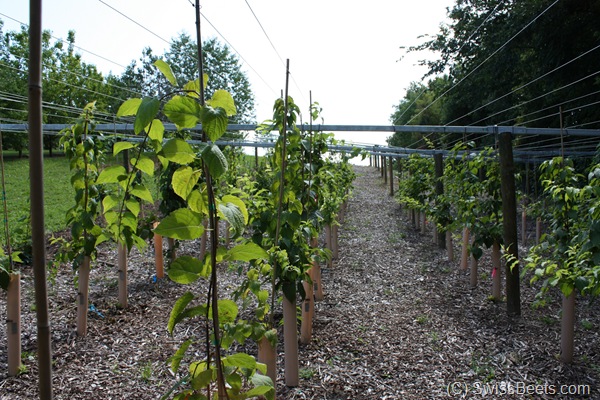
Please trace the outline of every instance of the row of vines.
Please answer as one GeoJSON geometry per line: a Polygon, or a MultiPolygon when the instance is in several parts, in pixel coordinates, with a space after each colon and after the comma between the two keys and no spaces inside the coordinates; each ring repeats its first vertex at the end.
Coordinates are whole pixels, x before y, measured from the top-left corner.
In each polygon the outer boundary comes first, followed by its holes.
{"type": "MultiPolygon", "coordinates": [[[[310,341],[313,301],[323,298],[320,265],[331,260],[335,244],[334,232],[355,176],[347,160],[357,154],[329,154],[327,145],[333,143],[333,135],[299,129],[295,124],[300,111],[290,96],[276,100],[272,119],[262,123],[258,133],[280,132],[275,147],[254,170],[248,166],[240,149],[222,148],[215,144],[226,131],[229,118],[237,112],[232,97],[227,91],[217,91],[210,100],[203,101],[207,76],[180,86],[168,65],[160,60],[154,64],[172,85],[172,93],[162,98],[133,98],[124,102],[117,112],[118,117],[131,119],[138,140],[122,140],[108,146],[101,133],[95,131],[94,103],[88,104],[74,125],[62,132],[61,143],[69,160],[72,173],[70,180],[75,193],[73,206],[66,215],[71,237],[55,241],[62,247],[56,262],[73,265],[78,286],[77,306],[78,312],[77,333],[82,336],[87,334],[89,272],[97,257],[99,246],[117,246],[119,262],[119,304],[127,308],[127,255],[134,248],[142,250],[155,240],[157,262],[157,280],[162,278],[162,237],[170,241],[166,273],[171,280],[184,285],[204,279],[208,288],[206,296],[188,291],[174,303],[167,328],[172,335],[180,323],[190,321],[203,327],[201,337],[193,336],[183,342],[170,360],[170,367],[177,379],[164,398],[187,399],[218,399],[274,398],[277,372],[275,347],[279,336],[274,313],[281,303],[284,317],[285,381],[287,386],[298,386],[298,316],[301,308],[301,342],[310,341]],[[239,272],[239,285],[229,297],[221,295],[217,271],[223,264],[239,272]],[[177,251],[177,242],[197,240],[202,256],[194,257],[177,251]],[[258,344],[258,360],[248,353],[235,351],[250,340],[258,344]],[[202,143],[191,145],[189,129],[202,125],[202,143]],[[163,121],[175,123],[177,132],[167,132],[163,121]],[[320,248],[318,239],[326,232],[327,248],[320,248]]],[[[18,281],[18,267],[4,263],[0,273],[3,289],[18,281]]],[[[311,122],[321,113],[317,102],[309,109],[311,122]]],[[[17,361],[8,374],[16,375],[21,354],[8,357],[17,361]]],[[[18,350],[20,344],[11,342],[9,333],[9,345],[18,350]]]]}
{"type": "MultiPolygon", "coordinates": [[[[536,244],[528,248],[525,255],[516,260],[506,250],[510,243],[504,243],[503,226],[505,222],[502,204],[501,166],[498,151],[490,147],[476,152],[468,149],[466,145],[458,144],[442,161],[441,152],[432,158],[415,153],[404,159],[398,159],[396,165],[399,177],[397,200],[407,211],[415,226],[424,230],[425,221],[431,221],[434,228],[434,240],[447,249],[450,261],[454,259],[452,242],[455,232],[461,241],[461,269],[469,272],[470,285],[477,286],[478,276],[491,276],[490,300],[501,301],[505,300],[502,289],[502,271],[508,271],[520,264],[522,268],[520,275],[521,281],[539,288],[534,306],[544,306],[552,297],[552,291],[559,291],[562,297],[561,360],[567,363],[572,362],[576,296],[596,297],[600,292],[600,174],[600,164],[581,163],[576,167],[572,160],[558,157],[539,164],[539,186],[543,189],[540,197],[532,199],[524,192],[517,193],[522,207],[522,232],[526,232],[527,215],[536,221],[536,244]],[[478,274],[478,262],[486,249],[491,252],[491,274],[478,274]],[[542,224],[547,228],[544,234],[539,235],[542,224]],[[445,241],[438,239],[445,236],[445,241]]],[[[525,242],[526,235],[522,234],[521,242],[525,242]]]]}

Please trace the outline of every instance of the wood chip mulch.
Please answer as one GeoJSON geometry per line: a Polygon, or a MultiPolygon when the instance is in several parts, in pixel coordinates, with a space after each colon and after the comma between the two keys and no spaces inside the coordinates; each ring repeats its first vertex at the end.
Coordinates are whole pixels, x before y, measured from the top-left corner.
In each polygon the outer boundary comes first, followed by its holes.
{"type": "MultiPolygon", "coordinates": [[[[575,360],[570,366],[560,362],[560,302],[557,294],[548,306],[538,309],[532,307],[537,288],[529,286],[525,277],[521,287],[522,313],[521,317],[508,317],[505,302],[491,302],[491,263],[487,253],[480,263],[478,287],[470,288],[468,273],[459,270],[458,232],[454,252],[456,259],[449,263],[446,252],[433,243],[430,229],[424,235],[414,228],[374,168],[356,166],[357,178],[339,234],[339,257],[331,268],[323,268],[324,300],[316,303],[312,342],[300,347],[300,386],[293,388],[285,387],[283,371],[283,343],[279,343],[278,399],[410,399],[467,398],[514,399],[547,399],[600,398],[600,316],[598,302],[588,298],[578,298],[575,360]]],[[[165,279],[155,283],[153,249],[150,245],[143,255],[133,250],[129,262],[129,306],[122,310],[117,303],[116,250],[103,246],[90,277],[90,300],[98,312],[90,312],[88,334],[82,338],[75,335],[76,295],[73,272],[65,265],[48,283],[53,351],[53,390],[55,399],[159,399],[177,382],[166,363],[186,336],[203,336],[203,324],[195,322],[179,325],[173,338],[166,331],[169,314],[176,299],[187,290],[205,296],[206,282],[183,286],[165,279]]],[[[32,270],[27,267],[22,270],[22,327],[23,373],[17,377],[7,377],[6,330],[0,332],[0,400],[38,398],[35,309],[32,270]]],[[[235,271],[222,267],[220,286],[225,293],[232,291],[239,278],[235,271]]],[[[179,254],[199,255],[199,243],[182,243],[179,254]]],[[[6,292],[0,292],[0,315],[6,315],[6,292]]],[[[249,344],[243,351],[256,354],[255,345],[249,344]]]]}

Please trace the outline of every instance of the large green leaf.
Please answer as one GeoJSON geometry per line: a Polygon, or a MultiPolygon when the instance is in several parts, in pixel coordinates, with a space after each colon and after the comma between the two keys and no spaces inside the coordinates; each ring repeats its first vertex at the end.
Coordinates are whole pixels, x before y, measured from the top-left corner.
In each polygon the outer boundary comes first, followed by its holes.
{"type": "Polygon", "coordinates": [[[188,143],[181,139],[174,138],[168,141],[163,147],[161,152],[164,157],[170,161],[175,162],[179,164],[187,164],[193,162],[195,159],[195,154],[192,148],[188,143]]]}
{"type": "Polygon", "coordinates": [[[164,114],[176,125],[179,130],[187,128],[194,128],[200,119],[201,107],[195,99],[185,96],[175,96],[166,103],[163,109],[164,114]]]}
{"type": "Polygon", "coordinates": [[[221,137],[226,131],[228,123],[228,119],[226,111],[222,108],[214,108],[207,105],[202,109],[201,114],[201,121],[203,130],[211,141],[215,142],[221,138],[221,137]]]}
{"type": "Polygon", "coordinates": [[[249,216],[247,208],[244,202],[240,198],[233,195],[226,195],[221,198],[223,202],[235,204],[240,210],[242,213],[244,217],[244,224],[247,225],[249,220],[249,216]]]}
{"type": "Polygon", "coordinates": [[[212,144],[207,146],[202,150],[201,155],[202,158],[208,167],[210,173],[213,178],[217,178],[227,171],[228,165],[226,158],[218,146],[212,144]]]}
{"type": "Polygon", "coordinates": [[[120,177],[126,176],[127,173],[124,167],[120,165],[116,165],[110,166],[102,170],[97,179],[95,183],[98,184],[114,183],[118,183],[122,178],[120,177]]]}
{"type": "Polygon", "coordinates": [[[191,167],[187,166],[182,166],[173,173],[171,184],[174,192],[178,195],[185,201],[194,188],[198,181],[202,172],[199,170],[194,171],[191,167]]]}
{"type": "MultiPolygon", "coordinates": [[[[218,310],[219,322],[220,324],[233,323],[238,315],[238,308],[236,303],[232,300],[227,299],[218,300],[218,310]]],[[[212,308],[209,315],[212,320],[212,308]]]]}
{"type": "Polygon", "coordinates": [[[142,155],[139,159],[133,158],[132,157],[131,162],[132,166],[145,173],[150,176],[154,176],[154,161],[152,161],[149,157],[142,155]]]}
{"type": "Polygon", "coordinates": [[[189,339],[183,343],[172,357],[171,356],[169,360],[171,363],[171,369],[175,374],[178,372],[181,361],[183,358],[189,347],[193,342],[193,340],[189,339]]]}
{"type": "Polygon", "coordinates": [[[232,96],[228,91],[224,90],[216,90],[211,99],[207,101],[207,104],[214,108],[222,108],[225,112],[227,116],[234,116],[237,112],[234,100],[232,96]]]}
{"type": "Polygon", "coordinates": [[[130,192],[131,194],[132,195],[137,197],[148,202],[149,203],[153,203],[153,199],[151,193],[148,188],[142,185],[134,185],[130,192]]]}
{"type": "Polygon", "coordinates": [[[176,326],[178,316],[184,311],[189,303],[194,299],[194,295],[190,292],[186,292],[176,301],[171,311],[169,320],[167,328],[168,332],[172,335],[175,324],[176,326]]]}
{"type": "Polygon", "coordinates": [[[129,142],[118,142],[113,145],[113,156],[115,156],[121,152],[121,151],[133,148],[136,146],[133,143],[129,142]]]}
{"type": "Polygon", "coordinates": [[[248,262],[253,260],[262,259],[267,259],[268,255],[266,251],[260,246],[253,242],[246,242],[248,243],[239,244],[232,248],[228,250],[227,254],[225,259],[229,261],[241,261],[248,262]]]}
{"type": "Polygon", "coordinates": [[[148,132],[148,137],[152,140],[162,143],[164,135],[165,128],[163,122],[158,119],[154,119],[152,123],[148,132]]]}
{"type": "Polygon", "coordinates": [[[204,262],[196,258],[189,256],[182,256],[173,261],[168,271],[169,277],[174,281],[181,284],[189,284],[194,282],[201,277],[208,277],[208,269],[206,267],[204,262]]]}
{"type": "Polygon", "coordinates": [[[218,204],[218,211],[219,215],[229,222],[234,231],[234,238],[242,234],[245,228],[244,217],[242,212],[237,205],[229,202],[225,203],[222,202],[218,204]]]}
{"type": "Polygon", "coordinates": [[[134,125],[134,132],[136,135],[142,132],[155,118],[159,111],[160,103],[158,99],[154,98],[143,98],[141,103],[136,114],[134,125]]]}
{"type": "Polygon", "coordinates": [[[187,199],[188,205],[191,210],[200,213],[204,215],[208,215],[208,196],[205,190],[203,192],[196,190],[191,192],[187,199]]]}
{"type": "MultiPolygon", "coordinates": [[[[201,80],[198,79],[187,82],[184,86],[184,90],[186,93],[186,95],[191,97],[198,98],[200,97],[200,81],[201,80]]],[[[203,74],[203,79],[204,89],[206,89],[207,84],[208,80],[208,76],[205,72],[205,74],[203,74]]]]}
{"type": "Polygon", "coordinates": [[[131,98],[122,103],[117,112],[117,117],[130,116],[136,115],[137,112],[143,100],[139,98],[131,98]]]}
{"type": "Polygon", "coordinates": [[[160,223],[154,230],[154,232],[165,237],[183,240],[192,240],[201,237],[204,231],[204,228],[202,224],[202,216],[188,209],[182,208],[172,212],[160,222],[160,223]]]}
{"type": "Polygon", "coordinates": [[[173,86],[177,87],[177,81],[173,73],[171,68],[164,60],[160,59],[159,59],[154,62],[154,64],[165,77],[173,86]]]}
{"type": "Polygon", "coordinates": [[[257,363],[255,358],[245,353],[235,353],[223,358],[223,366],[229,366],[236,367],[242,369],[247,369],[252,370],[256,369],[256,365],[257,363]]]}

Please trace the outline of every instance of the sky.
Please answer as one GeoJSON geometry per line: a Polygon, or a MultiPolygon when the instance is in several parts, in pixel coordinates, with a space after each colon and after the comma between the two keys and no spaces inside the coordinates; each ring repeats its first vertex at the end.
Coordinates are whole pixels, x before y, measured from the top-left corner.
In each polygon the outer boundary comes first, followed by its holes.
{"type": "MultiPolygon", "coordinates": [[[[425,40],[421,35],[435,35],[446,18],[447,8],[454,4],[454,0],[423,0],[415,1],[373,0],[367,1],[341,0],[201,0],[203,39],[214,37],[232,47],[249,79],[255,96],[257,123],[272,118],[272,105],[285,86],[285,63],[289,58],[290,76],[289,94],[307,117],[310,97],[322,107],[321,123],[337,125],[391,125],[390,117],[411,82],[420,82],[427,69],[418,65],[420,58],[433,59],[435,55],[423,53],[408,53],[400,47],[420,44],[425,40]]],[[[43,0],[43,29],[51,31],[54,37],[66,39],[68,30],[75,30],[76,44],[85,62],[96,65],[101,72],[118,74],[133,60],[139,59],[145,47],[151,47],[155,54],[161,55],[168,46],[168,42],[182,33],[195,37],[195,10],[191,0],[43,0]]],[[[25,23],[29,23],[29,0],[1,0],[0,11],[5,31],[20,29],[19,24],[9,18],[25,23]]],[[[336,133],[336,137],[357,143],[384,144],[389,133],[358,132],[354,133],[336,133]]]]}

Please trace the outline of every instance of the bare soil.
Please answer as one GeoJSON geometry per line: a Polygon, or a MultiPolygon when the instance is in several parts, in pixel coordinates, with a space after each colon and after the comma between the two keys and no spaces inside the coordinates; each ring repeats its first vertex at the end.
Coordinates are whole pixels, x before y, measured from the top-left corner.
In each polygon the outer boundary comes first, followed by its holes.
{"type": "MultiPolygon", "coordinates": [[[[323,269],[324,301],[316,303],[312,343],[300,346],[300,385],[296,388],[285,387],[283,377],[283,344],[279,343],[278,399],[435,399],[439,398],[546,399],[600,398],[600,348],[598,303],[588,298],[578,298],[575,361],[570,366],[560,362],[560,304],[558,298],[542,310],[531,307],[538,288],[530,287],[525,277],[522,286],[522,316],[508,317],[505,302],[491,302],[491,263],[487,253],[480,264],[478,287],[470,288],[468,273],[459,270],[459,246],[455,244],[456,261],[449,262],[445,251],[433,243],[430,229],[424,235],[414,228],[400,207],[388,193],[378,171],[370,167],[355,167],[358,175],[340,232],[340,254],[332,268],[323,269]],[[483,396],[482,389],[498,391],[483,396]]],[[[167,393],[176,381],[166,363],[187,335],[194,334],[201,338],[203,325],[197,322],[181,325],[172,338],[166,331],[168,316],[177,298],[187,290],[200,294],[206,293],[205,282],[183,287],[166,279],[155,282],[152,245],[142,254],[133,251],[129,261],[129,306],[122,310],[117,303],[116,249],[103,247],[90,277],[90,299],[98,312],[90,312],[88,335],[82,338],[75,335],[76,291],[73,271],[66,265],[48,283],[53,351],[53,390],[55,399],[156,399],[167,393]]],[[[22,271],[22,321],[23,373],[17,377],[7,377],[6,330],[0,333],[0,400],[38,398],[35,309],[32,270],[26,266],[22,271]]],[[[221,287],[226,294],[237,285],[238,273],[223,266],[220,272],[221,287]]],[[[179,254],[198,255],[199,243],[182,243],[179,254]]],[[[0,315],[6,314],[6,292],[0,293],[0,315]]],[[[245,351],[256,355],[256,347],[249,343],[245,351]]]]}

